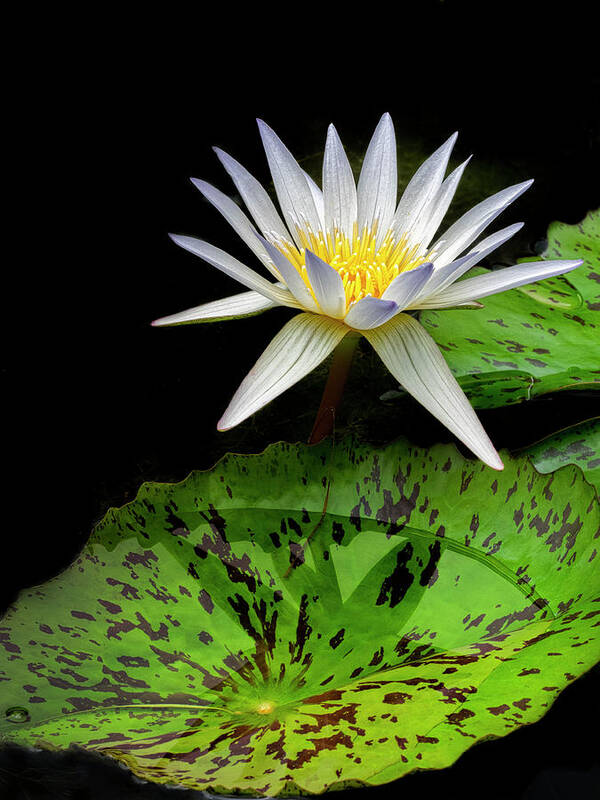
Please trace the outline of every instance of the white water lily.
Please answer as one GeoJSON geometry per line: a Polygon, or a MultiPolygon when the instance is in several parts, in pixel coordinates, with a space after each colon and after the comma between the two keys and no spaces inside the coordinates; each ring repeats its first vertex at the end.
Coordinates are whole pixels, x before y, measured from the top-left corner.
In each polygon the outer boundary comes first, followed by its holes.
{"type": "Polygon", "coordinates": [[[478,203],[434,241],[437,230],[449,206],[468,160],[444,177],[456,134],[450,137],[414,174],[397,204],[396,145],[392,119],[384,113],[369,144],[357,185],[335,127],[329,126],[324,156],[322,190],[303,170],[276,134],[260,119],[258,123],[284,222],[264,188],[244,167],[220,149],[214,148],[253,218],[255,226],[232,200],[205,181],[192,179],[197,188],[218,209],[275,279],[274,283],[216,247],[190,236],[172,235],[175,242],[243,284],[249,291],[156,320],[157,326],[238,318],[281,305],[300,310],[276,335],[238,389],[218,424],[220,431],[234,427],[278,396],[318,366],[350,331],[364,334],[398,382],[491,468],[503,469],[501,460],[432,338],[408,311],[471,305],[484,296],[570,271],[583,263],[574,259],[525,263],[456,282],[469,270],[520,229],[523,223],[510,225],[473,244],[489,224],[533,182],[527,181],[507,188],[478,203]]]}

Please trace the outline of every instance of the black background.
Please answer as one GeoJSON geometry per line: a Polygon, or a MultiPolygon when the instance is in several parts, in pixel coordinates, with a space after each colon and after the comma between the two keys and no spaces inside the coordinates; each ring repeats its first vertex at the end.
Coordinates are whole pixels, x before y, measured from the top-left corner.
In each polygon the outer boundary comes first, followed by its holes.
{"type": "MultiPolygon", "coordinates": [[[[37,16],[35,30],[27,27],[21,59],[36,66],[18,95],[12,127],[17,137],[6,158],[17,171],[23,225],[9,277],[21,281],[7,291],[6,340],[11,346],[4,359],[6,525],[3,550],[0,608],[4,608],[22,587],[45,581],[69,563],[108,506],[126,503],[143,480],[178,480],[195,468],[207,468],[227,450],[255,451],[278,439],[306,440],[319,397],[297,387],[235,431],[220,435],[214,428],[234,389],[290,313],[282,308],[248,321],[170,329],[150,328],[150,320],[237,291],[233,282],[169,242],[168,231],[199,235],[250,263],[243,246],[187,180],[199,176],[231,194],[233,189],[210,147],[219,144],[265,182],[269,177],[254,118],[267,120],[298,157],[322,150],[327,124],[333,120],[344,142],[361,151],[383,111],[391,112],[399,136],[420,140],[432,152],[453,130],[459,130],[458,157],[470,155],[537,181],[501,224],[526,219],[524,250],[542,240],[551,219],[575,223],[598,204],[598,74],[585,6],[575,4],[559,19],[542,6],[495,4],[474,7],[447,1],[408,7],[248,8],[93,11],[37,16]]],[[[596,752],[585,722],[599,712],[597,670],[567,689],[542,722],[499,741],[477,746],[448,771],[411,776],[390,787],[360,792],[371,797],[400,792],[409,799],[430,791],[463,797],[526,798],[588,796],[596,752]]],[[[163,788],[139,784],[117,767],[83,754],[33,754],[11,748],[0,753],[0,798],[158,798],[170,795],[163,788]]],[[[497,447],[519,448],[556,429],[598,413],[598,394],[571,393],[480,414],[497,447]]],[[[394,420],[379,439],[410,433],[419,445],[453,438],[422,410],[411,407],[410,431],[394,420]]],[[[395,386],[386,381],[372,388],[375,396],[395,386]]]]}

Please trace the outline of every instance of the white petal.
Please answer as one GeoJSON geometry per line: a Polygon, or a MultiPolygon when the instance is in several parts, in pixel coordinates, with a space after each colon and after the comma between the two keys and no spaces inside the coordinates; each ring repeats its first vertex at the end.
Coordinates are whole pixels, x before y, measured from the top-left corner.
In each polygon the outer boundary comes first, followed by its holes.
{"type": "Polygon", "coordinates": [[[397,191],[397,170],[395,133],[390,115],[386,112],[379,122],[368,147],[363,163],[359,179],[357,192],[358,208],[358,227],[360,235],[365,227],[370,228],[377,222],[377,238],[379,242],[385,236],[394,213],[397,191]]]}
{"type": "Polygon", "coordinates": [[[220,149],[215,147],[214,150],[222,164],[232,179],[239,193],[251,214],[255,222],[264,235],[274,235],[283,240],[291,242],[291,236],[282,221],[274,205],[263,186],[240,164],[232,157],[220,149]]]}
{"type": "Polygon", "coordinates": [[[299,304],[288,290],[271,283],[227,253],[201,240],[187,236],[170,234],[171,239],[178,245],[203,259],[250,289],[258,292],[278,305],[283,305],[298,308],[299,304]]]}
{"type": "Polygon", "coordinates": [[[464,171],[471,158],[470,156],[446,178],[423,215],[422,224],[416,223],[412,232],[412,239],[421,243],[424,248],[428,246],[440,225],[451,203],[464,171]]]}
{"type": "Polygon", "coordinates": [[[354,225],[357,220],[357,198],[356,187],[352,169],[334,126],[330,125],[328,131],[323,164],[323,186],[325,226],[325,230],[333,233],[336,228],[349,239],[352,239],[354,225]]]}
{"type": "Polygon", "coordinates": [[[288,288],[304,309],[318,313],[319,308],[306,286],[303,279],[295,266],[271,243],[264,239],[262,239],[263,244],[277,269],[281,274],[284,281],[288,288]]]}
{"type": "Polygon", "coordinates": [[[458,134],[454,133],[450,138],[427,159],[418,169],[408,184],[402,196],[392,222],[392,227],[397,237],[410,233],[413,227],[418,223],[440,188],[442,184],[450,155],[458,134]]]}
{"type": "Polygon", "coordinates": [[[494,469],[502,469],[503,465],[472,407],[450,370],[434,341],[420,324],[408,315],[400,313],[383,326],[364,333],[389,370],[408,392],[437,418],[484,462],[494,469]]]}
{"type": "Polygon", "coordinates": [[[382,295],[382,299],[395,301],[400,311],[410,304],[424,288],[429,280],[434,270],[433,264],[429,262],[420,265],[412,270],[401,273],[392,281],[382,295]]]}
{"type": "Polygon", "coordinates": [[[440,292],[457,280],[472,267],[485,258],[510,238],[523,227],[523,223],[516,223],[492,234],[480,242],[467,254],[441,267],[436,268],[429,282],[414,303],[414,307],[422,307],[420,302],[440,292]]]}
{"type": "Polygon", "coordinates": [[[277,305],[275,302],[254,291],[249,291],[194,307],[178,313],[155,320],[151,324],[156,327],[208,321],[213,321],[231,319],[258,314],[277,305]]]}
{"type": "Polygon", "coordinates": [[[436,265],[442,266],[453,260],[471,244],[496,217],[534,182],[530,180],[525,182],[509,187],[489,197],[469,210],[445,232],[443,236],[435,242],[432,248],[434,252],[433,259],[436,265]]]}
{"type": "Polygon", "coordinates": [[[339,318],[344,315],[346,308],[346,301],[342,278],[336,270],[310,251],[305,250],[305,264],[309,281],[319,305],[323,313],[333,317],[339,318]]]}
{"type": "Polygon", "coordinates": [[[311,176],[303,170],[303,173],[310,189],[320,222],[320,230],[325,231],[324,218],[324,200],[323,193],[311,176]]]}
{"type": "Polygon", "coordinates": [[[374,328],[381,325],[390,319],[398,310],[398,305],[393,301],[367,296],[352,305],[348,313],[344,319],[345,324],[357,330],[366,330],[374,328]]]}
{"type": "Polygon", "coordinates": [[[279,202],[288,226],[298,245],[302,246],[295,229],[309,230],[316,234],[320,231],[320,219],[314,202],[313,195],[305,174],[288,149],[270,127],[258,119],[259,128],[279,202]]]}
{"type": "Polygon", "coordinates": [[[348,330],[343,324],[327,317],[307,313],[303,313],[292,318],[275,337],[246,377],[235,394],[217,426],[220,431],[234,427],[288,389],[319,365],[332,351],[342,339],[348,330]]]}
{"type": "Polygon", "coordinates": [[[282,277],[280,273],[272,268],[271,262],[264,247],[258,237],[256,229],[237,205],[230,198],[210,184],[203,180],[192,178],[192,182],[209,202],[215,206],[247,245],[279,281],[282,277]]]}
{"type": "Polygon", "coordinates": [[[470,278],[465,279],[456,283],[432,297],[427,299],[421,307],[428,308],[441,308],[467,302],[540,280],[566,273],[580,266],[583,260],[555,260],[523,263],[470,278]]]}

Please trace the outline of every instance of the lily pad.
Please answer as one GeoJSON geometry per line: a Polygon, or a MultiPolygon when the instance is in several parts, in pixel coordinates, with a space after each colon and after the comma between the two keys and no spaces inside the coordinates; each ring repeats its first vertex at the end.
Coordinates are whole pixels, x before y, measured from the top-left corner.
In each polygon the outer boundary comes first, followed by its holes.
{"type": "MultiPolygon", "coordinates": [[[[560,390],[600,388],[600,211],[592,211],[579,225],[568,225],[558,222],[550,224],[544,258],[583,258],[583,265],[569,274],[569,279],[560,277],[519,288],[483,299],[484,309],[427,311],[420,314],[420,320],[441,348],[451,368],[475,407],[490,408],[521,402],[536,396],[560,390]]],[[[488,271],[479,268],[470,272],[470,276],[488,271]]]]}
{"type": "Polygon", "coordinates": [[[566,464],[576,464],[584,470],[586,478],[600,493],[600,416],[564,429],[527,448],[528,453],[537,470],[543,473],[549,473],[566,464]]]}
{"type": "Polygon", "coordinates": [[[421,450],[401,441],[377,450],[345,441],[314,446],[278,444],[255,456],[228,455],[210,471],[194,473],[180,484],[143,484],[135,501],[108,512],[73,565],[51,582],[23,592],[0,624],[1,735],[7,740],[59,749],[74,744],[115,757],[143,779],[223,792],[275,795],[387,783],[415,769],[446,767],[480,739],[501,736],[542,716],[565,685],[590,668],[600,657],[599,499],[580,467],[571,464],[544,476],[525,455],[506,459],[502,474],[462,457],[452,445],[421,450]]]}

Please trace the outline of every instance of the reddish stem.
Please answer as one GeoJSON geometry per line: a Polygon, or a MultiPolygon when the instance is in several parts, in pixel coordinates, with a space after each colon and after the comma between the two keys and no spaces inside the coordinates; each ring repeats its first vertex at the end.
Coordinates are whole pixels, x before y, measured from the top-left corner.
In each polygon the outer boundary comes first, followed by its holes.
{"type": "Polygon", "coordinates": [[[330,367],[329,373],[320,404],[308,443],[315,444],[321,441],[332,432],[334,424],[336,411],[339,407],[355,350],[359,339],[358,335],[349,332],[335,349],[330,367]]]}

